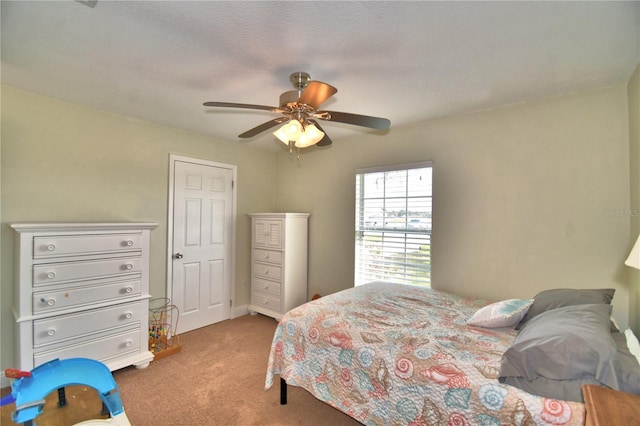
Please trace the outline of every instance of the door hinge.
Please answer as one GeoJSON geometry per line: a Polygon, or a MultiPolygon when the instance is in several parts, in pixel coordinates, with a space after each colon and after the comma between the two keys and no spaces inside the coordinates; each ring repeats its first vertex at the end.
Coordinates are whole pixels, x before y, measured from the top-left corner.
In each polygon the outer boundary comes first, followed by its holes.
{"type": "Polygon", "coordinates": [[[230,299],[230,307],[233,307],[232,303],[234,302],[230,299]]]}
{"type": "Polygon", "coordinates": [[[233,179],[231,182],[232,190],[234,187],[235,181],[234,183],[233,179]]]}

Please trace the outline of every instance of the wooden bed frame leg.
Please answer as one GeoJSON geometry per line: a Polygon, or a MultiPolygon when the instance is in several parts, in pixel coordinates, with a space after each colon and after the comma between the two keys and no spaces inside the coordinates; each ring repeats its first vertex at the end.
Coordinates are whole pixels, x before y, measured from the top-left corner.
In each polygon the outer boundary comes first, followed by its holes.
{"type": "Polygon", "coordinates": [[[286,405],[287,403],[287,385],[286,381],[282,378],[280,378],[280,404],[282,405],[286,405]]]}

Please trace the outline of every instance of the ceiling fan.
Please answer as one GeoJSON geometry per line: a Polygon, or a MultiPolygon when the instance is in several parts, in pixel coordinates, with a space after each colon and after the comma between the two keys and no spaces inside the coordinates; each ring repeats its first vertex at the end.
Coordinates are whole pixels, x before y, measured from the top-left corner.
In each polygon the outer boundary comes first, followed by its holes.
{"type": "Polygon", "coordinates": [[[337,93],[337,89],[331,85],[318,81],[312,81],[308,73],[304,72],[295,72],[290,75],[290,81],[296,90],[281,93],[279,107],[249,104],[222,102],[205,102],[203,106],[212,107],[239,108],[264,110],[282,114],[282,116],[268,121],[238,135],[239,138],[251,138],[282,123],[286,123],[273,134],[292,150],[294,146],[302,148],[314,145],[323,146],[331,145],[332,141],[319,124],[318,120],[338,122],[356,125],[379,130],[387,130],[390,126],[389,119],[335,111],[319,110],[320,105],[337,93]]]}

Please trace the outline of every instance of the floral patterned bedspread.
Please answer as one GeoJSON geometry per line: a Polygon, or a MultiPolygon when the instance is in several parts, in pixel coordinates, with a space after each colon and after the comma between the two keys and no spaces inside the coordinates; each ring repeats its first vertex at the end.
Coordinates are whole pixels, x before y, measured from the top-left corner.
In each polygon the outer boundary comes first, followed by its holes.
{"type": "Polygon", "coordinates": [[[431,289],[379,282],[375,282],[329,295],[291,310],[281,320],[274,335],[267,370],[265,389],[270,389],[277,374],[290,385],[302,387],[319,399],[367,425],[582,425],[584,421],[584,407],[582,403],[562,401],[535,396],[513,387],[499,383],[497,379],[501,356],[515,338],[517,331],[508,328],[494,329],[466,326],[466,320],[488,301],[463,297],[431,289]]]}

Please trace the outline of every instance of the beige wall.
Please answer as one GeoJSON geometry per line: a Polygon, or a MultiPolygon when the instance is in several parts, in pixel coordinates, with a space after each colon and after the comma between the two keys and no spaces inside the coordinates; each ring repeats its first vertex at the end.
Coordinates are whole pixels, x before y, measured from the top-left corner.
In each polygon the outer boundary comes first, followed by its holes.
{"type": "Polygon", "coordinates": [[[495,299],[533,296],[540,290],[557,287],[616,287],[615,312],[621,325],[627,325],[629,296],[623,262],[629,243],[629,183],[629,134],[626,85],[612,88],[471,114],[428,121],[410,126],[394,128],[385,136],[365,135],[332,143],[332,147],[303,151],[300,161],[285,153],[278,154],[278,210],[310,211],[310,274],[309,293],[326,294],[350,287],[353,279],[353,261],[355,169],[377,165],[432,160],[434,165],[433,257],[432,272],[433,287],[463,294],[495,299]]]}
{"type": "MultiPolygon", "coordinates": [[[[628,247],[630,251],[633,243],[640,233],[640,64],[639,64],[629,82],[628,87],[629,108],[630,160],[630,174],[631,198],[630,202],[631,222],[631,236],[628,247]]],[[[629,287],[632,293],[630,301],[630,325],[636,335],[640,335],[640,271],[628,267],[629,279],[629,287]]]]}
{"type": "Polygon", "coordinates": [[[150,290],[153,297],[165,296],[166,289],[166,236],[169,152],[234,165],[238,171],[237,194],[236,292],[235,306],[248,305],[249,289],[242,284],[249,281],[250,233],[247,212],[274,210],[275,200],[275,154],[253,149],[233,143],[216,141],[204,136],[135,120],[86,108],[4,86],[2,90],[2,196],[1,213],[2,223],[1,315],[1,351],[2,369],[12,366],[13,317],[11,311],[13,292],[13,232],[8,225],[15,222],[42,221],[133,221],[156,222],[160,224],[151,234],[150,290]]]}

